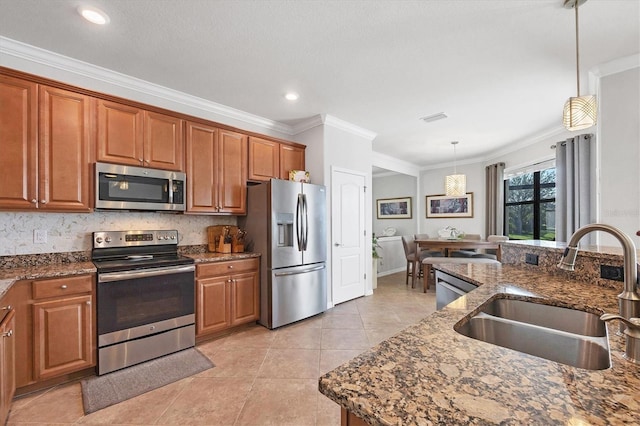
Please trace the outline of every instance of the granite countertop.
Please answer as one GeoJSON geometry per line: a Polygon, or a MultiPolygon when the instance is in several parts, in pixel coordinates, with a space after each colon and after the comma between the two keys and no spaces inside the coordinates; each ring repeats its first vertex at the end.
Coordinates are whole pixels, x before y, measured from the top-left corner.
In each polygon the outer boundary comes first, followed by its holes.
{"type": "MultiPolygon", "coordinates": [[[[97,272],[96,268],[92,262],[88,261],[79,261],[77,262],[55,262],[43,265],[34,263],[28,266],[10,267],[3,268],[0,272],[0,297],[2,297],[16,281],[34,279],[42,279],[73,275],[90,274],[97,272]]],[[[185,255],[194,259],[196,264],[201,263],[217,262],[250,258],[260,257],[260,253],[245,253],[190,253],[185,255]]]]}
{"type": "Polygon", "coordinates": [[[453,326],[480,305],[499,293],[520,294],[558,301],[594,312],[617,312],[617,291],[578,281],[568,281],[561,277],[538,273],[511,265],[489,265],[483,264],[443,265],[436,268],[481,286],[476,290],[319,378],[319,389],[324,395],[372,425],[485,424],[608,424],[636,424],[640,418],[640,367],[623,360],[625,338],[615,334],[619,323],[608,323],[612,367],[606,370],[594,371],[581,369],[550,361],[469,338],[455,332],[453,326]]]}
{"type": "Polygon", "coordinates": [[[63,276],[89,274],[97,272],[93,262],[72,262],[70,263],[55,263],[44,265],[38,265],[22,267],[8,268],[0,269],[0,296],[1,298],[15,282],[21,280],[51,278],[63,276]]]}

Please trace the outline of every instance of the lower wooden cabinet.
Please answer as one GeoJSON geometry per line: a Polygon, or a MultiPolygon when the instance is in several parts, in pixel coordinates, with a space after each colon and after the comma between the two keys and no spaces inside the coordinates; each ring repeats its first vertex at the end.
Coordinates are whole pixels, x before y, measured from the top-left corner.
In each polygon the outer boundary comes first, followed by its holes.
{"type": "Polygon", "coordinates": [[[0,322],[0,424],[5,424],[10,408],[15,391],[15,336],[14,332],[15,324],[15,310],[8,306],[0,306],[0,318],[4,317],[0,322]]]}
{"type": "Polygon", "coordinates": [[[34,329],[34,375],[36,380],[42,380],[90,367],[94,365],[93,348],[92,317],[92,295],[88,294],[65,298],[33,303],[34,329]]]}
{"type": "Polygon", "coordinates": [[[254,321],[259,319],[260,294],[259,289],[259,258],[246,259],[197,265],[196,276],[196,336],[198,337],[223,331],[229,328],[254,321]]]}

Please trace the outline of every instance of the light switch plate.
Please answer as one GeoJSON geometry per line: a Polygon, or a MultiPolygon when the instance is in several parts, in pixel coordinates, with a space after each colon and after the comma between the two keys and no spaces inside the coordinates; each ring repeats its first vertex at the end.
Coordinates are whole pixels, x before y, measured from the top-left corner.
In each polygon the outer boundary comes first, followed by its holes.
{"type": "Polygon", "coordinates": [[[39,229],[35,229],[33,235],[33,240],[34,244],[46,244],[48,239],[47,230],[39,229]]]}

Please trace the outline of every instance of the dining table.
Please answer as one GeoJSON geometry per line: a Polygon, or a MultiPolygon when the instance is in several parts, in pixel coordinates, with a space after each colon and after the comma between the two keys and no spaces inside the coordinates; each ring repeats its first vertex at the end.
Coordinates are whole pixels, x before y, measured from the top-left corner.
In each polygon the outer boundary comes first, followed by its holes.
{"type": "MultiPolygon", "coordinates": [[[[415,239],[416,249],[415,253],[418,254],[414,262],[412,271],[418,271],[419,263],[420,262],[419,255],[420,251],[424,249],[435,250],[440,250],[444,252],[444,256],[450,256],[451,251],[471,249],[491,249],[496,250],[496,257],[499,262],[501,259],[501,242],[497,241],[490,241],[479,239],[470,239],[458,238],[454,239],[434,238],[428,238],[426,239],[415,239]]],[[[415,279],[418,274],[414,273],[412,276],[412,288],[415,284],[415,279]]]]}

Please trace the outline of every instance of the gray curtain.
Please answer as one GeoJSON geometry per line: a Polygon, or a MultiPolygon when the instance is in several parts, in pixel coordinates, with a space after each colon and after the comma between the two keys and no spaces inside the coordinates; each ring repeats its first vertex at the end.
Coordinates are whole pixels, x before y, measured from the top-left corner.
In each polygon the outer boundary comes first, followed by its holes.
{"type": "Polygon", "coordinates": [[[485,224],[486,236],[493,235],[504,235],[504,173],[505,163],[497,163],[486,167],[486,215],[485,224]]]}
{"type": "Polygon", "coordinates": [[[582,226],[595,222],[595,184],[596,172],[595,163],[596,159],[595,138],[593,134],[583,134],[556,145],[556,241],[566,242],[575,231],[582,226]]]}

